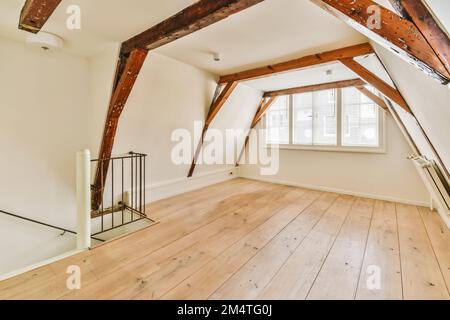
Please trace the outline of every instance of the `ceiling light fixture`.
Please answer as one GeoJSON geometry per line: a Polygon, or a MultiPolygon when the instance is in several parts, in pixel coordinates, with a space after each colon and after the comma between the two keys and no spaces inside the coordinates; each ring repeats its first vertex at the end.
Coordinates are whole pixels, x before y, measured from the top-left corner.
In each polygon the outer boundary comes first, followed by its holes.
{"type": "Polygon", "coordinates": [[[42,31],[36,34],[28,33],[26,39],[26,43],[32,46],[35,46],[47,51],[51,49],[59,49],[63,47],[63,39],[53,34],[47,33],[42,31]]]}
{"type": "Polygon", "coordinates": [[[216,53],[218,52],[214,53],[213,52],[213,57],[214,61],[218,62],[221,61],[222,57],[221,53],[216,53]]]}

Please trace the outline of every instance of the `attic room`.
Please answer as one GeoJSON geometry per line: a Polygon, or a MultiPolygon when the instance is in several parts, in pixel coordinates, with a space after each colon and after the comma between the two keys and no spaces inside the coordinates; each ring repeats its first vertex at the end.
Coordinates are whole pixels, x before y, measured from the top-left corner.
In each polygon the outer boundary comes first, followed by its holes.
{"type": "Polygon", "coordinates": [[[450,300],[450,284],[450,2],[442,0],[128,0],[3,0],[0,4],[0,144],[2,148],[0,190],[0,300],[292,300],[450,300]]]}

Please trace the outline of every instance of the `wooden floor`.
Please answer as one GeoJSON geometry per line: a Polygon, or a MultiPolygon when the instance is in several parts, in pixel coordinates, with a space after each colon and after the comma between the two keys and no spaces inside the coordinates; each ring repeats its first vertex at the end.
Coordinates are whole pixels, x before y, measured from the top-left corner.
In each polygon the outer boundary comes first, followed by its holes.
{"type": "Polygon", "coordinates": [[[95,248],[90,251],[74,256],[0,283],[0,299],[253,299],[449,299],[450,275],[450,232],[443,224],[437,214],[425,208],[308,190],[241,179],[240,178],[149,205],[153,219],[160,220],[159,224],[95,248]],[[82,289],[71,291],[66,288],[67,267],[78,264],[82,271],[82,289]]]}

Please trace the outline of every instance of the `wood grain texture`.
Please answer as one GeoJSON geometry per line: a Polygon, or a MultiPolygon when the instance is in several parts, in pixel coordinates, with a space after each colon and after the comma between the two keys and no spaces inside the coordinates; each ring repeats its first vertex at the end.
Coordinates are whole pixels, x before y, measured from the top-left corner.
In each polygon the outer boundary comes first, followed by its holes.
{"type": "Polygon", "coordinates": [[[409,113],[412,113],[408,105],[398,90],[394,88],[381,79],[376,75],[364,67],[353,59],[342,59],[339,61],[343,64],[369,84],[375,88],[388,98],[396,103],[409,113]]]}
{"type": "Polygon", "coordinates": [[[338,299],[353,300],[356,294],[359,279],[368,235],[371,222],[374,204],[374,200],[362,199],[357,199],[351,209],[351,213],[346,220],[318,275],[307,297],[310,300],[334,300],[338,299]]]}
{"type": "Polygon", "coordinates": [[[264,95],[264,97],[270,97],[286,95],[297,94],[308,92],[311,92],[325,90],[342,88],[360,86],[362,86],[366,83],[360,79],[350,79],[352,80],[347,80],[325,83],[298,87],[280,90],[267,92],[264,95]]]}
{"type": "MultiPolygon", "coordinates": [[[[234,81],[227,84],[218,95],[217,99],[213,99],[210,109],[206,118],[202,133],[195,152],[191,166],[188,173],[189,178],[193,176],[196,167],[197,161],[202,149],[207,132],[211,123],[215,118],[224,105],[236,88],[239,83],[234,81]]],[[[221,86],[218,84],[218,88],[221,86]]],[[[218,91],[215,92],[218,93],[218,91]]]]}
{"type": "Polygon", "coordinates": [[[336,238],[339,233],[344,222],[349,214],[355,199],[349,196],[341,196],[333,205],[308,235],[302,243],[284,264],[258,297],[261,299],[278,299],[301,300],[306,298],[316,278],[319,273],[336,238]]]}
{"type": "Polygon", "coordinates": [[[362,269],[357,292],[356,299],[361,300],[401,300],[403,297],[400,254],[400,250],[398,236],[398,228],[396,214],[395,203],[391,203],[382,201],[376,201],[368,237],[362,269]],[[369,277],[375,274],[377,267],[380,272],[379,287],[375,283],[371,282],[369,277]]]}
{"type": "Polygon", "coordinates": [[[408,62],[442,83],[447,84],[450,80],[450,74],[428,42],[414,23],[402,17],[371,0],[314,0],[312,1],[347,24],[408,62]],[[377,8],[380,20],[377,26],[375,13],[373,8],[377,8]]]}
{"type": "Polygon", "coordinates": [[[27,0],[24,5],[21,11],[20,16],[19,25],[19,29],[34,33],[38,33],[45,24],[55,10],[61,2],[61,0],[27,0]]]}
{"type": "Polygon", "coordinates": [[[374,51],[372,47],[369,43],[364,43],[357,45],[338,49],[306,56],[292,60],[280,63],[257,68],[223,76],[219,78],[219,83],[227,83],[231,81],[244,81],[264,77],[275,74],[286,72],[317,65],[336,61],[347,58],[352,58],[373,53],[374,51]]]}
{"type": "Polygon", "coordinates": [[[239,155],[236,161],[236,162],[235,166],[238,167],[241,161],[250,140],[251,130],[255,127],[252,127],[252,125],[264,104],[265,104],[266,100],[264,97],[262,97],[256,109],[256,111],[251,123],[249,132],[248,133],[245,138],[243,146],[239,155]]]}
{"type": "Polygon", "coordinates": [[[396,206],[399,229],[400,252],[402,267],[402,275],[404,298],[408,300],[425,299],[449,299],[449,294],[436,256],[419,212],[416,207],[407,205],[397,204],[396,206]]]}
{"type": "MultiPolygon", "coordinates": [[[[108,159],[111,157],[117,129],[120,117],[136,81],[147,56],[148,50],[144,49],[135,49],[129,56],[124,64],[124,68],[119,76],[119,80],[113,92],[110,102],[103,132],[99,154],[99,159],[108,159]]],[[[101,203],[105,184],[109,167],[109,161],[104,162],[99,162],[96,169],[92,192],[92,210],[98,210],[101,203]]]]}
{"type": "Polygon", "coordinates": [[[122,53],[126,54],[137,48],[146,48],[150,50],[154,49],[183,37],[224,19],[230,16],[257,4],[265,0],[199,0],[192,5],[149,29],[133,37],[122,44],[122,53]]]}
{"type": "Polygon", "coordinates": [[[438,57],[446,68],[449,73],[450,71],[450,38],[439,24],[429,8],[422,1],[412,0],[389,0],[403,17],[413,22],[428,42],[438,57]]]}
{"type": "Polygon", "coordinates": [[[363,86],[356,86],[355,88],[368,98],[371,100],[380,107],[385,110],[389,110],[388,106],[386,104],[383,100],[383,99],[378,96],[363,86]]]}
{"type": "Polygon", "coordinates": [[[319,198],[281,232],[275,237],[226,282],[208,298],[212,299],[227,300],[239,298],[238,299],[252,300],[257,298],[287,260],[295,251],[321,219],[327,210],[331,207],[338,197],[338,194],[326,193],[319,198]]]}
{"type": "Polygon", "coordinates": [[[268,297],[287,299],[323,298],[342,299],[355,295],[355,299],[402,299],[402,290],[406,299],[449,299],[447,290],[450,237],[436,213],[423,208],[316,191],[237,178],[226,182],[204,188],[150,204],[152,217],[159,217],[160,223],[98,246],[90,250],[39,268],[13,278],[0,282],[0,299],[167,299],[171,298],[226,299],[256,299],[268,297]],[[78,265],[82,271],[82,289],[73,291],[66,289],[67,266],[78,265]],[[367,267],[378,265],[382,272],[380,291],[366,288],[367,267]]]}

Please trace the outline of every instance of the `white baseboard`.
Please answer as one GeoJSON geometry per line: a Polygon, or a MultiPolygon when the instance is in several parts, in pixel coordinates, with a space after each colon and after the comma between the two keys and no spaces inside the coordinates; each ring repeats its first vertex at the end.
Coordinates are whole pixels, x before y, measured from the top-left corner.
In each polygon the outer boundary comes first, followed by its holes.
{"type": "Polygon", "coordinates": [[[305,184],[297,182],[279,179],[271,178],[265,176],[261,176],[243,175],[241,173],[240,177],[253,180],[265,181],[266,182],[285,185],[299,187],[307,189],[320,191],[337,193],[371,199],[402,203],[412,205],[422,206],[429,207],[429,203],[425,202],[417,201],[393,197],[365,193],[352,191],[341,189],[315,185],[305,184]]]}
{"type": "Polygon", "coordinates": [[[191,178],[184,178],[174,179],[152,184],[146,186],[146,202],[149,203],[164,199],[198,189],[214,184],[237,178],[239,172],[238,168],[233,167],[199,174],[191,178]]]}
{"type": "Polygon", "coordinates": [[[0,275],[0,281],[3,281],[11,278],[25,273],[41,267],[61,260],[82,252],[86,250],[80,250],[76,249],[71,251],[70,251],[54,257],[45,260],[29,266],[10,272],[6,274],[0,275]]]}

